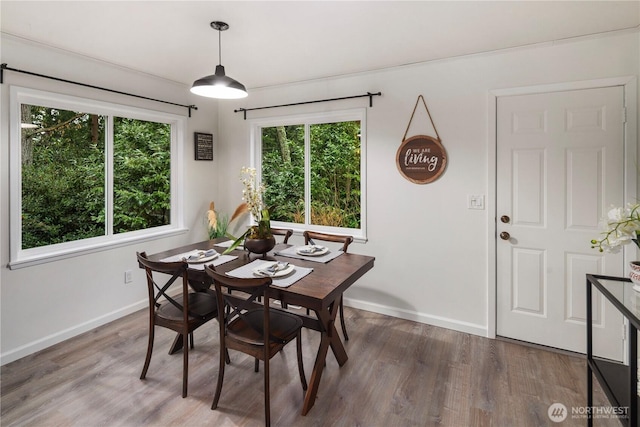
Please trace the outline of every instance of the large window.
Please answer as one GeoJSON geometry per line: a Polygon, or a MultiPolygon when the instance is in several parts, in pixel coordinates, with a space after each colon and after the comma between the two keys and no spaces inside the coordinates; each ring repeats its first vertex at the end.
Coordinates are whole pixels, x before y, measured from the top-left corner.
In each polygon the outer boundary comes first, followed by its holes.
{"type": "Polygon", "coordinates": [[[14,87],[12,91],[11,176],[11,263],[12,267],[66,254],[174,230],[180,226],[180,212],[176,212],[176,170],[180,162],[175,148],[182,133],[183,119],[177,116],[14,87]]]}
{"type": "Polygon", "coordinates": [[[291,227],[295,229],[310,229],[351,234],[358,238],[365,238],[364,167],[365,130],[364,110],[254,121],[254,136],[258,167],[261,173],[261,179],[266,188],[264,200],[270,211],[271,220],[277,225],[291,227]]]}

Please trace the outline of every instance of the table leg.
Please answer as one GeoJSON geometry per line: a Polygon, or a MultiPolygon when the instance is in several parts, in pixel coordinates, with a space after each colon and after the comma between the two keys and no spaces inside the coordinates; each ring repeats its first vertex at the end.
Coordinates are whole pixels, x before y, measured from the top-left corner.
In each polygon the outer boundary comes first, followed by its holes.
{"type": "MultiPolygon", "coordinates": [[[[593,318],[592,311],[593,307],[592,300],[592,289],[590,281],[587,278],[586,285],[586,300],[587,304],[586,309],[587,325],[586,329],[587,335],[587,407],[590,411],[593,406],[593,378],[592,369],[590,364],[593,357],[593,346],[592,336],[593,318]]],[[[588,412],[587,427],[593,427],[593,420],[591,412],[588,412]]]]}
{"type": "Polygon", "coordinates": [[[328,335],[329,335],[330,345],[339,366],[343,366],[346,362],[348,360],[348,356],[345,349],[343,344],[339,336],[336,328],[334,322],[331,323],[331,328],[328,335]]]}
{"type": "Polygon", "coordinates": [[[335,320],[338,310],[338,304],[332,304],[329,310],[322,312],[316,312],[318,319],[322,325],[321,340],[311,377],[309,386],[306,392],[302,410],[302,416],[307,414],[314,404],[319,387],[321,377],[325,364],[327,353],[330,346],[340,366],[344,365],[348,359],[346,352],[335,327],[335,320]]]}

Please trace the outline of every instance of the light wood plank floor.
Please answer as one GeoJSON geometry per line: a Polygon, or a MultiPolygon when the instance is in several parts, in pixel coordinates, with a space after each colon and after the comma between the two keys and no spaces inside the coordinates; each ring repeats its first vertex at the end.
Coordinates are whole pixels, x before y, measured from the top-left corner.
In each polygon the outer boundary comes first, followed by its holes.
{"type": "MultiPolygon", "coordinates": [[[[586,365],[584,359],[503,341],[489,339],[345,307],[350,340],[346,344],[349,360],[341,369],[330,353],[315,405],[307,416],[300,416],[303,396],[297,373],[294,343],[271,361],[272,424],[279,426],[519,426],[585,426],[586,420],[569,417],[561,424],[552,423],[547,414],[549,406],[558,401],[569,409],[586,406],[586,365]]],[[[253,373],[253,359],[231,352],[232,364],[227,368],[222,396],[217,411],[210,410],[217,374],[218,352],[216,321],[196,331],[196,348],[191,353],[188,398],[181,398],[181,354],[171,356],[166,354],[174,333],[162,328],[157,329],[155,350],[146,380],[139,379],[146,349],[147,329],[146,311],[140,311],[43,351],[6,365],[1,370],[1,406],[0,425],[5,426],[263,426],[262,372],[253,373]]],[[[309,377],[319,339],[315,332],[303,331],[306,373],[309,377]]],[[[598,387],[595,404],[609,406],[598,387]]],[[[618,420],[598,420],[597,425],[620,425],[618,420]]]]}

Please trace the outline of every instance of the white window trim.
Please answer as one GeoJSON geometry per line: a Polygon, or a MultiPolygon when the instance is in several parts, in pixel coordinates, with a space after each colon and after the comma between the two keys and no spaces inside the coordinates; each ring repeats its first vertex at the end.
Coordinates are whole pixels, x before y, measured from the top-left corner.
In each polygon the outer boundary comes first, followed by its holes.
{"type": "MultiPolygon", "coordinates": [[[[178,147],[183,145],[186,126],[186,118],[177,115],[49,92],[16,86],[11,86],[9,119],[10,125],[10,218],[10,257],[9,268],[15,269],[63,259],[148,240],[179,234],[185,231],[183,216],[183,156],[178,147]],[[55,108],[79,111],[100,115],[115,116],[171,124],[171,224],[164,226],[113,235],[108,235],[28,249],[22,249],[22,193],[20,104],[40,105],[55,108]]],[[[107,174],[112,174],[112,135],[108,135],[105,149],[107,174]]],[[[108,211],[107,223],[112,222],[112,213],[108,211]]],[[[107,195],[112,204],[112,196],[107,195]]],[[[107,132],[112,133],[108,126],[107,132]]]]}
{"type": "Polygon", "coordinates": [[[299,234],[306,230],[335,234],[342,234],[351,235],[357,242],[366,242],[367,238],[366,226],[367,222],[367,211],[366,206],[367,194],[366,187],[367,181],[366,164],[367,141],[366,134],[366,108],[354,109],[328,112],[283,116],[270,118],[254,119],[250,120],[251,134],[251,156],[252,166],[256,169],[258,178],[261,182],[262,156],[261,134],[264,127],[295,125],[303,124],[305,128],[305,173],[305,194],[309,193],[310,189],[309,170],[309,152],[308,129],[309,125],[336,122],[360,120],[361,124],[361,149],[360,153],[361,175],[361,228],[357,229],[314,225],[309,223],[310,207],[308,206],[309,200],[305,200],[305,224],[271,221],[272,226],[292,229],[294,233],[299,234]]]}

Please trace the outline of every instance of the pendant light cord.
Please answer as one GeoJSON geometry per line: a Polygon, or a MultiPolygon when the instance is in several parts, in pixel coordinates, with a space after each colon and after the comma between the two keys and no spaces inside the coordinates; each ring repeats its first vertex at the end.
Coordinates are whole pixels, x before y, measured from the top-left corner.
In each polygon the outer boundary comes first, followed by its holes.
{"type": "Polygon", "coordinates": [[[221,63],[221,31],[222,30],[218,29],[219,39],[219,65],[223,65],[221,63]]]}

